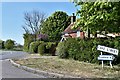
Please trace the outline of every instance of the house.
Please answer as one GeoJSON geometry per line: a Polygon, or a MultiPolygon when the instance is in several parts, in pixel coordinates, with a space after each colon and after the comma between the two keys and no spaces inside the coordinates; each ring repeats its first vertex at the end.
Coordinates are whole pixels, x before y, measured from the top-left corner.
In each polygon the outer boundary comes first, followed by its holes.
{"type": "Polygon", "coordinates": [[[71,23],[62,33],[62,37],[61,41],[67,40],[65,39],[70,37],[73,38],[79,38],[84,39],[85,35],[83,31],[80,30],[80,28],[78,28],[74,30],[73,31],[72,26],[74,26],[76,21],[76,16],[74,14],[73,12],[73,15],[71,17],[71,23]]]}
{"type": "Polygon", "coordinates": [[[97,37],[103,37],[101,38],[110,37],[115,38],[116,37],[120,37],[120,33],[109,33],[105,34],[97,34],[97,37]]]}

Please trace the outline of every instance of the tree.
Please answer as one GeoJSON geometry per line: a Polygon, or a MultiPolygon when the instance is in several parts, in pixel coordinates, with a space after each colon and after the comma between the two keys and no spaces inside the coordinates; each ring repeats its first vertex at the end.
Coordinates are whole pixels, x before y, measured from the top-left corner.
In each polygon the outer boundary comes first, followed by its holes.
{"type": "Polygon", "coordinates": [[[68,28],[68,26],[70,23],[70,17],[67,15],[68,14],[62,11],[57,11],[55,12],[50,16],[47,18],[43,24],[43,26],[41,30],[43,31],[41,32],[48,35],[48,39],[51,41],[55,41],[60,40],[61,36],[61,31],[62,33],[67,26],[68,28]]]}
{"type": "Polygon", "coordinates": [[[14,42],[16,42],[10,39],[9,39],[7,40],[6,40],[5,44],[5,48],[8,49],[13,49],[15,44],[14,42]]]}
{"type": "Polygon", "coordinates": [[[2,40],[0,40],[0,49],[4,49],[5,48],[4,45],[4,41],[2,40]]]}
{"type": "Polygon", "coordinates": [[[104,31],[108,33],[111,32],[120,32],[120,22],[119,24],[120,18],[120,2],[90,2],[92,3],[86,2],[75,2],[76,6],[80,6],[81,7],[80,10],[77,11],[77,14],[80,15],[80,20],[75,27],[76,29],[79,26],[81,26],[82,29],[85,30],[88,28],[90,29],[93,34],[96,34],[96,31],[100,31],[100,32],[104,31]]]}
{"type": "Polygon", "coordinates": [[[22,26],[26,33],[29,34],[33,34],[34,35],[34,39],[36,42],[36,38],[37,34],[39,34],[41,30],[41,26],[44,21],[46,17],[46,14],[42,12],[34,11],[32,12],[27,12],[24,14],[25,24],[26,25],[22,26]]]}

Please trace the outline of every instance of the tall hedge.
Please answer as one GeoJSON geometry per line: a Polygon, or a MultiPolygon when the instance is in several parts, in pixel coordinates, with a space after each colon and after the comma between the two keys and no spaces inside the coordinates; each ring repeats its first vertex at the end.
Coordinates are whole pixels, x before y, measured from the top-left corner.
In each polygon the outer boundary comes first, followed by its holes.
{"type": "Polygon", "coordinates": [[[42,43],[38,46],[38,53],[42,55],[45,53],[45,43],[44,42],[42,43]]]}
{"type": "MultiPolygon", "coordinates": [[[[75,60],[83,61],[93,63],[99,63],[99,60],[98,62],[97,58],[100,54],[100,51],[97,50],[97,46],[99,45],[103,45],[109,47],[118,49],[120,51],[120,40],[119,38],[113,39],[87,39],[83,40],[77,39],[73,39],[69,38],[69,39],[63,42],[60,42],[57,47],[57,52],[60,58],[71,58],[75,60]]],[[[120,52],[119,55],[114,57],[116,57],[116,60],[114,60],[114,64],[116,64],[120,63],[120,52]]],[[[103,53],[106,54],[110,54],[108,53],[103,53]]]]}
{"type": "Polygon", "coordinates": [[[46,48],[45,52],[50,54],[54,56],[55,54],[57,43],[58,42],[46,42],[46,47],[44,48],[46,48]]]}
{"type": "Polygon", "coordinates": [[[24,45],[23,50],[27,52],[29,51],[30,43],[34,41],[33,39],[35,39],[32,37],[35,37],[31,34],[27,34],[27,33],[23,35],[24,41],[24,45]]]}
{"type": "Polygon", "coordinates": [[[32,53],[36,53],[45,54],[49,54],[54,56],[55,54],[57,43],[58,42],[51,42],[37,41],[33,41],[35,42],[31,42],[29,48],[29,52],[32,53]]]}
{"type": "Polygon", "coordinates": [[[38,53],[38,46],[44,41],[34,41],[36,42],[31,42],[30,45],[29,52],[32,53],[38,53]]]}

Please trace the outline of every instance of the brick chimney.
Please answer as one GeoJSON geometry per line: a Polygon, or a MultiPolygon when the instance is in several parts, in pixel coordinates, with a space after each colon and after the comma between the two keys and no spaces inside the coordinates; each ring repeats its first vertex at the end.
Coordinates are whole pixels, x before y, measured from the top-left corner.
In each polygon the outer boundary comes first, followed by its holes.
{"type": "Polygon", "coordinates": [[[71,17],[71,23],[74,23],[76,21],[76,17],[74,13],[73,14],[71,17]]]}

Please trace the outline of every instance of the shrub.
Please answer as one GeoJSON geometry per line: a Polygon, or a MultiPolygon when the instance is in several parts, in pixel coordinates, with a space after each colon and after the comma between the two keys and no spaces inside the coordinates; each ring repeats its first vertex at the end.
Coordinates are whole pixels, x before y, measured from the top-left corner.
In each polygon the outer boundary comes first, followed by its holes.
{"type": "Polygon", "coordinates": [[[42,55],[45,53],[45,43],[44,42],[42,43],[38,46],[38,53],[42,55]]]}
{"type": "Polygon", "coordinates": [[[38,53],[38,46],[44,41],[38,41],[34,42],[31,42],[29,50],[29,52],[34,53],[38,53]]]}
{"type": "Polygon", "coordinates": [[[60,42],[57,47],[56,50],[56,54],[61,58],[68,58],[67,45],[65,45],[65,42],[60,42]]]}
{"type": "Polygon", "coordinates": [[[46,42],[46,48],[45,52],[48,53],[52,54],[54,57],[55,53],[57,44],[56,42],[46,42]]]}

